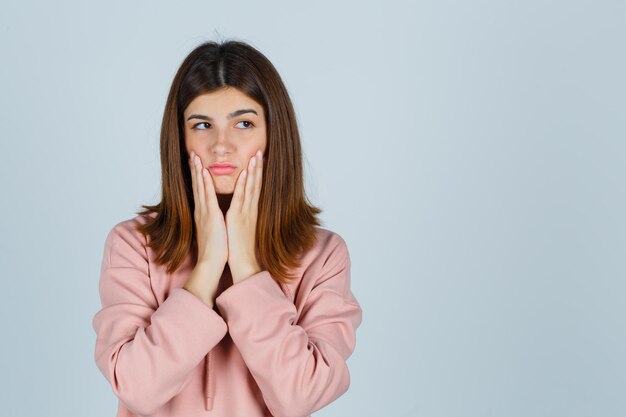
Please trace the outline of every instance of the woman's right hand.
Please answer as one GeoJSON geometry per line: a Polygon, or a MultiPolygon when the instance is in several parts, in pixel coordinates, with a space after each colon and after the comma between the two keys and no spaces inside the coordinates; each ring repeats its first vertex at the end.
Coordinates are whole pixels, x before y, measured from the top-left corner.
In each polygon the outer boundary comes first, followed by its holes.
{"type": "Polygon", "coordinates": [[[194,213],[196,228],[196,236],[198,251],[198,263],[202,262],[211,265],[211,269],[223,271],[228,258],[228,250],[227,233],[224,216],[219,206],[211,174],[207,169],[203,168],[201,159],[195,152],[190,151],[190,165],[195,208],[194,213]]]}

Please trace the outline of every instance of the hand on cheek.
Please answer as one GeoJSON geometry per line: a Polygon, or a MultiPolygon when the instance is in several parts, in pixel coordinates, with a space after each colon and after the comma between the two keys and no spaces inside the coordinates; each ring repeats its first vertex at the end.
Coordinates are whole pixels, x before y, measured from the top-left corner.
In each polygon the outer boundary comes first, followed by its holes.
{"type": "Polygon", "coordinates": [[[256,258],[256,229],[258,213],[258,204],[262,181],[263,154],[260,150],[249,160],[248,167],[241,172],[237,180],[230,206],[225,219],[228,238],[228,262],[233,280],[233,285],[256,273],[262,271],[256,258]]]}
{"type": "Polygon", "coordinates": [[[227,236],[224,217],[218,203],[212,177],[208,169],[204,168],[201,159],[195,152],[191,151],[189,160],[194,200],[194,216],[196,227],[196,238],[198,246],[198,261],[214,265],[216,270],[222,271],[227,261],[227,236]]]}

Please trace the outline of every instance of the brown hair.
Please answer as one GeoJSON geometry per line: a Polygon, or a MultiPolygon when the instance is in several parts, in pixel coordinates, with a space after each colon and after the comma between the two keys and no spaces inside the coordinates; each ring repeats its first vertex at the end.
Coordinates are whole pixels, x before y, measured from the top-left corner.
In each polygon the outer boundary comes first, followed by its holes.
{"type": "Polygon", "coordinates": [[[157,214],[147,217],[146,223],[137,225],[136,229],[150,238],[146,245],[157,253],[156,264],[167,264],[167,273],[173,273],[192,249],[197,256],[197,244],[195,238],[194,199],[184,140],[183,112],[191,101],[199,95],[226,87],[234,87],[262,105],[266,116],[267,144],[264,156],[262,189],[260,194],[256,235],[260,266],[277,281],[283,283],[297,278],[288,274],[288,268],[300,266],[298,258],[315,244],[317,226],[322,225],[317,217],[322,210],[308,202],[304,189],[301,144],[294,109],[286,88],[273,64],[255,48],[243,41],[227,40],[223,42],[206,41],[198,46],[184,59],[173,80],[164,110],[160,139],[160,152],[162,172],[162,199],[157,205],[144,205],[140,215],[157,214]]]}

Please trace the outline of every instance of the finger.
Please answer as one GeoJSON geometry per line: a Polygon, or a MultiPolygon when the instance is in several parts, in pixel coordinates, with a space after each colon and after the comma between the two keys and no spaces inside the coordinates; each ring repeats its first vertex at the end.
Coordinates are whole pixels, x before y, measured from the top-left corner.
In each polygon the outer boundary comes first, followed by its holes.
{"type": "Polygon", "coordinates": [[[261,191],[262,186],[263,166],[264,161],[263,160],[263,155],[260,149],[257,153],[257,171],[256,176],[255,191],[253,197],[252,205],[255,212],[258,212],[258,203],[261,191]]]}
{"type": "Polygon", "coordinates": [[[205,189],[205,196],[206,206],[209,210],[210,213],[216,210],[220,210],[214,186],[214,181],[211,173],[208,168],[202,168],[202,176],[204,181],[205,189]]]}
{"type": "Polygon", "coordinates": [[[196,170],[193,158],[193,154],[191,154],[189,158],[189,162],[190,174],[192,182],[192,186],[194,201],[194,205],[198,206],[197,205],[198,197],[196,181],[196,174],[195,170],[196,170]]]}
{"type": "Polygon", "coordinates": [[[256,156],[253,156],[249,162],[249,172],[245,188],[243,204],[243,211],[248,212],[250,211],[251,204],[252,200],[252,196],[254,192],[254,188],[256,175],[256,156]]]}
{"type": "Polygon", "coordinates": [[[205,189],[201,171],[202,169],[202,164],[199,156],[196,154],[194,158],[195,171],[196,175],[196,180],[197,184],[196,185],[198,193],[198,198],[196,203],[199,207],[202,214],[206,214],[207,211],[206,208],[205,189]]]}
{"type": "Polygon", "coordinates": [[[237,213],[241,211],[242,204],[245,184],[245,182],[247,175],[247,171],[245,168],[240,174],[237,180],[230,206],[237,213]]]}

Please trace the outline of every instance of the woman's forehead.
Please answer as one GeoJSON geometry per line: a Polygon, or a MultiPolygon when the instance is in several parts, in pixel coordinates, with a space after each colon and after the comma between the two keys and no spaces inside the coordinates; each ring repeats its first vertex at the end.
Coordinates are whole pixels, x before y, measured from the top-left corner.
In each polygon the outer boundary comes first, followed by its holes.
{"type": "Polygon", "coordinates": [[[263,108],[257,102],[242,92],[233,88],[221,89],[217,91],[201,94],[193,99],[187,107],[185,111],[185,115],[199,111],[211,111],[213,117],[226,118],[231,118],[236,116],[235,112],[246,109],[253,110],[258,116],[262,116],[263,108]]]}

